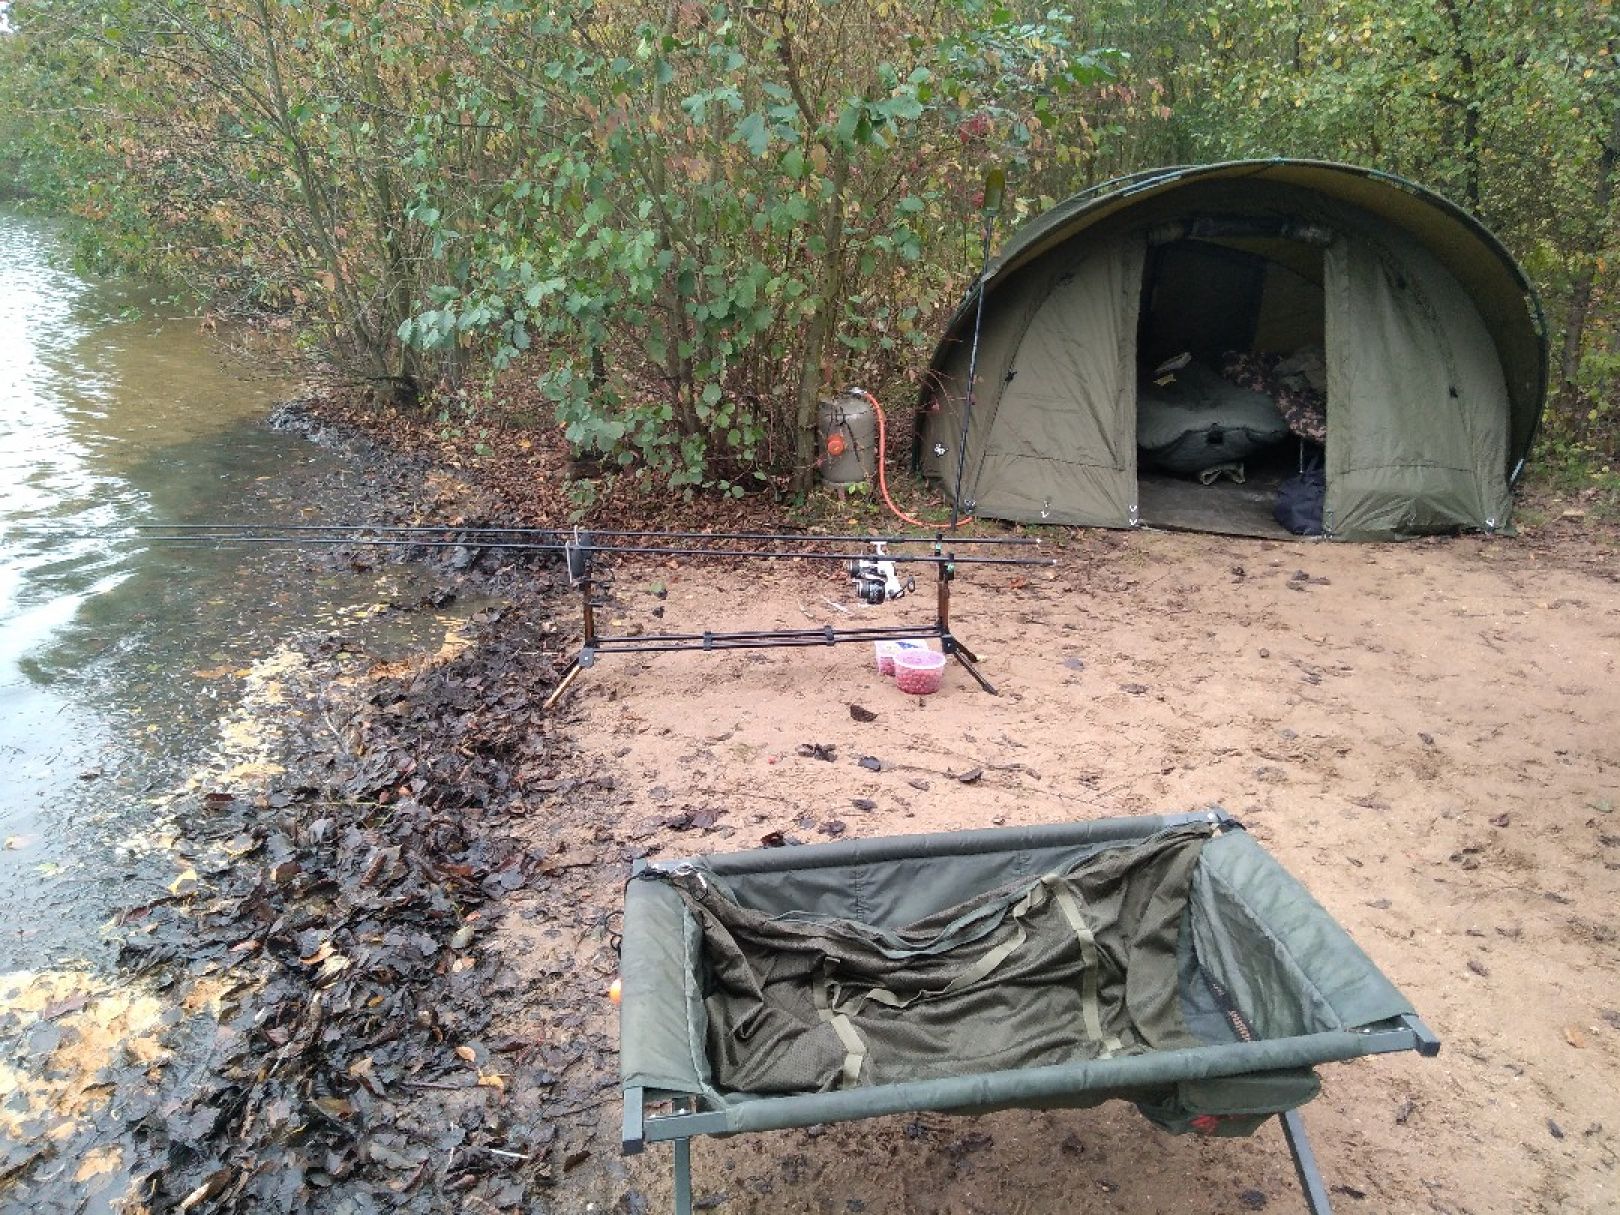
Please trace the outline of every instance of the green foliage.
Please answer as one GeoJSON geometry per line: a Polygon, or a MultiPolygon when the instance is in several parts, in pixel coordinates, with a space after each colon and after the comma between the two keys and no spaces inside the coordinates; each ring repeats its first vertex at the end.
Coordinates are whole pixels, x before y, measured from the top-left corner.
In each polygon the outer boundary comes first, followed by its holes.
{"type": "MultiPolygon", "coordinates": [[[[446,277],[429,289],[430,306],[401,323],[399,337],[428,354],[458,346],[501,368],[532,350],[545,351],[541,385],[575,449],[661,470],[673,488],[708,486],[736,493],[759,469],[780,469],[795,447],[796,389],[809,371],[887,382],[915,369],[970,265],[973,187],[993,158],[1031,156],[1041,143],[1040,116],[1106,75],[1106,55],[1075,55],[1061,15],[1029,21],[970,0],[905,9],[885,6],[573,5],[536,13],[496,0],[467,3],[453,83],[459,105],[517,136],[504,176],[473,198],[457,186],[423,192],[411,216],[445,255],[446,277]],[[805,338],[819,313],[833,315],[836,342],[825,352],[805,338]],[[497,64],[508,64],[516,86],[492,92],[497,64]]],[[[422,164],[436,164],[442,144],[427,138],[415,150],[422,164]]]]}
{"type": "Polygon", "coordinates": [[[818,389],[859,381],[902,405],[914,396],[932,341],[979,266],[978,192],[989,167],[1005,166],[1011,187],[1002,222],[1016,223],[1082,186],[1154,165],[1283,153],[1368,163],[1417,179],[1476,209],[1531,269],[1558,333],[1561,426],[1612,454],[1618,376],[1616,162],[1620,155],[1620,18],[1607,0],[1208,0],[1178,7],[1115,0],[1051,9],[1021,0],[765,0],[565,0],[549,5],[497,0],[13,0],[14,35],[0,38],[0,178],[82,221],[84,255],[99,266],[134,265],[187,282],[219,303],[292,310],[322,355],[381,386],[423,385],[471,428],[487,398],[453,394],[492,371],[533,377],[577,453],[657,476],[677,491],[748,492],[768,477],[809,472],[806,433],[818,389]]]}

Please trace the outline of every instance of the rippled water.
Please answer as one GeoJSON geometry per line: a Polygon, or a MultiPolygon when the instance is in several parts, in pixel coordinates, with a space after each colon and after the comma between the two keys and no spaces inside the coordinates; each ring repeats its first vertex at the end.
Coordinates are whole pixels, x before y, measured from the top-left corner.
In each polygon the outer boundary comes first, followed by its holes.
{"type": "Polygon", "coordinates": [[[96,954],[99,924],[112,909],[162,892],[114,846],[149,818],[152,795],[182,776],[186,758],[205,743],[233,691],[217,671],[259,656],[297,624],[375,591],[348,572],[286,550],[161,549],[92,531],[125,523],[309,517],[309,487],[337,496],[362,473],[320,446],[263,425],[267,408],[288,388],[232,358],[216,339],[134,286],[88,282],[56,263],[60,248],[50,226],[0,209],[0,841],[0,971],[96,954]]]}

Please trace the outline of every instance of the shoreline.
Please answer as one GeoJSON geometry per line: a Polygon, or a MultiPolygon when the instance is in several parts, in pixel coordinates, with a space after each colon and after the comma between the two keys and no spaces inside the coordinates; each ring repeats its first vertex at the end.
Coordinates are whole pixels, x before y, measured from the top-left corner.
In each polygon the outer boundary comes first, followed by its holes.
{"type": "MultiPolygon", "coordinates": [[[[584,1162],[566,1123],[593,1109],[596,1094],[500,1006],[521,984],[492,938],[519,893],[544,884],[549,857],[518,840],[510,825],[548,791],[566,786],[571,741],[538,715],[559,663],[549,607],[554,562],[469,550],[423,551],[428,585],[416,601],[382,603],[303,630],[233,677],[240,691],[206,757],[153,818],[151,858],[171,857],[174,877],[161,893],[119,913],[117,974],[63,985],[36,978],[33,1023],[7,1016],[24,1047],[21,1074],[52,1075],[57,1083],[31,1090],[28,1112],[10,1119],[0,1181],[17,1201],[52,1192],[65,1161],[78,1193],[150,1209],[257,1210],[290,1203],[295,1210],[410,1192],[409,1210],[456,1210],[473,1201],[508,1210],[512,1194],[544,1186],[584,1162]],[[399,632],[417,639],[401,656],[399,632]]],[[[322,418],[303,401],[274,408],[264,423],[349,450],[365,471],[374,508],[415,522],[443,504],[447,487],[410,492],[435,480],[431,466],[322,418]]],[[[326,564],[391,562],[357,549],[321,555],[326,564]]],[[[601,1003],[608,978],[576,998],[601,1003]]]]}

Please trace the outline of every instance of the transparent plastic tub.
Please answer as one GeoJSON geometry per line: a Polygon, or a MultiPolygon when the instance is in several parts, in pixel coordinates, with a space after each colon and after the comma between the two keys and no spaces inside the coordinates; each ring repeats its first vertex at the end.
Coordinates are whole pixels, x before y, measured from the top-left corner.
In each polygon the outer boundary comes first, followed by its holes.
{"type": "Polygon", "coordinates": [[[891,677],[895,675],[895,655],[902,650],[911,650],[915,651],[926,650],[926,643],[921,640],[911,639],[880,640],[874,643],[876,665],[880,674],[891,677]]]}
{"type": "Polygon", "coordinates": [[[937,651],[921,649],[899,651],[894,655],[896,687],[905,694],[927,695],[938,691],[942,683],[945,655],[937,651]]]}

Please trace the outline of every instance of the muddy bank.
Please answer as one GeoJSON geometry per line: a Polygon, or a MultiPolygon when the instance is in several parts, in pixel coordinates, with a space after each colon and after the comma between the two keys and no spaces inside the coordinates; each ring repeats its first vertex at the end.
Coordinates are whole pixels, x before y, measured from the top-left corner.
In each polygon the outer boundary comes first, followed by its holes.
{"type": "MultiPolygon", "coordinates": [[[[612,975],[606,918],[584,919],[557,879],[583,862],[560,846],[522,839],[513,826],[564,795],[577,813],[611,780],[577,781],[570,743],[547,728],[538,709],[559,663],[550,569],[472,548],[415,552],[357,548],[287,554],[283,560],[349,577],[378,595],[309,623],[263,655],[207,673],[225,706],[211,751],[179,788],[156,792],[148,826],[128,847],[145,878],[111,930],[120,947],[116,972],[13,972],[1,993],[0,1196],[40,1211],[141,1210],[524,1209],[565,1175],[582,1176],[594,1150],[568,1129],[606,1099],[614,1045],[604,1026],[582,1034],[612,975]],[[515,907],[543,938],[515,970],[495,940],[515,907]],[[549,979],[533,963],[561,926],[579,929],[549,979]]],[[[340,496],[351,517],[397,522],[442,521],[476,508],[476,496],[443,471],[312,424],[306,410],[283,409],[275,420],[343,448],[346,466],[365,468],[365,493],[340,496]]]]}

